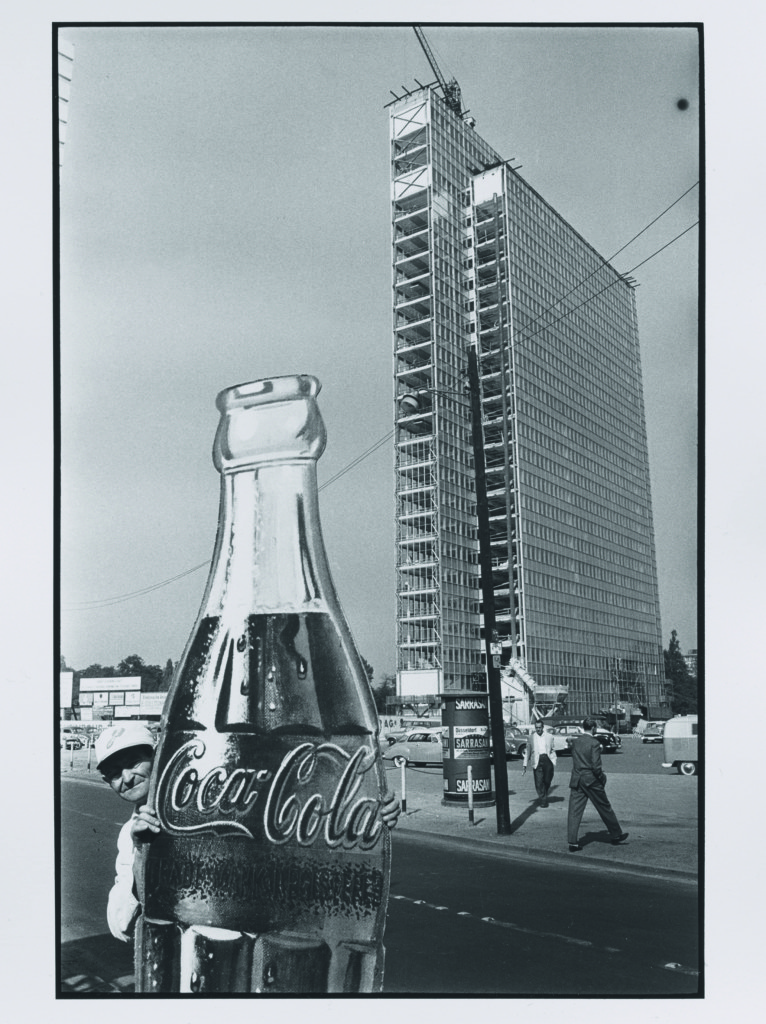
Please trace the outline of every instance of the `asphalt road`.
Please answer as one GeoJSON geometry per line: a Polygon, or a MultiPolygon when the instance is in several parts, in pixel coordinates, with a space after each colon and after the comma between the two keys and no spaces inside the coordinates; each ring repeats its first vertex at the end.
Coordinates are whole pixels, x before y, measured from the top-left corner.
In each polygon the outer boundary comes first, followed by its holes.
{"type": "MultiPolygon", "coordinates": [[[[387,956],[384,992],[393,995],[485,995],[636,996],[691,995],[699,992],[697,886],[620,873],[601,873],[566,864],[515,859],[505,850],[476,850],[459,841],[416,833],[394,832],[394,861],[386,938],[387,956]]],[[[132,992],[131,948],[113,939],[106,928],[105,902],[112,881],[117,834],[128,813],[110,791],[96,783],[62,780],[61,875],[61,991],[132,992]]],[[[633,756],[656,748],[639,744],[633,756]]],[[[618,754],[609,759],[611,770],[623,758],[618,754]]]]}
{"type": "Polygon", "coordinates": [[[574,860],[571,866],[512,858],[505,850],[482,851],[480,858],[465,844],[422,834],[400,833],[395,839],[389,919],[386,934],[387,958],[385,992],[392,993],[576,996],[656,996],[697,993],[699,952],[696,886],[652,880],[636,875],[584,871],[574,860]]]}

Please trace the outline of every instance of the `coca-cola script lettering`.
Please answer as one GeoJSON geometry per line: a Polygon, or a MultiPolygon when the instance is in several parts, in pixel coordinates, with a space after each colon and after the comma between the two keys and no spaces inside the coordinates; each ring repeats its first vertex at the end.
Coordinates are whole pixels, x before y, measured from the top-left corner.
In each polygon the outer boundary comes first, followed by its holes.
{"type": "Polygon", "coordinates": [[[271,842],[278,846],[293,840],[300,846],[311,846],[320,838],[330,847],[371,849],[377,842],[382,829],[379,813],[380,800],[358,794],[365,776],[374,763],[374,753],[364,745],[351,754],[332,743],[302,743],[285,756],[275,773],[267,769],[241,768],[230,770],[220,765],[214,766],[201,775],[195,763],[204,757],[206,747],[203,739],[195,738],[182,745],[170,759],[161,774],[157,791],[157,812],[162,828],[172,835],[211,833],[220,835],[239,834],[250,838],[261,806],[264,835],[271,842]]]}

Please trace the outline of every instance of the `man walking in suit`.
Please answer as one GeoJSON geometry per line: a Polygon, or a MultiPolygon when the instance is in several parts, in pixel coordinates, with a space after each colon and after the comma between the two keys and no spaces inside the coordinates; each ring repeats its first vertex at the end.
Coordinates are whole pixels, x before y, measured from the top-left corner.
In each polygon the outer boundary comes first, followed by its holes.
{"type": "Polygon", "coordinates": [[[527,765],[531,759],[535,784],[541,807],[548,807],[548,796],[554,773],[554,769],[557,759],[554,747],[554,739],[552,733],[544,731],[544,723],[538,719],[535,724],[535,731],[530,736],[523,755],[523,775],[527,770],[527,765]]]}
{"type": "Polygon", "coordinates": [[[570,781],[570,797],[567,822],[569,851],[575,852],[581,849],[578,839],[579,827],[586,804],[589,799],[598,812],[607,828],[613,845],[617,845],[628,839],[628,832],[623,832],[605,792],[606,776],[602,769],[601,754],[601,745],[594,735],[598,724],[595,719],[588,717],[583,722],[583,733],[577,736],[571,745],[572,761],[572,771],[570,781]]]}

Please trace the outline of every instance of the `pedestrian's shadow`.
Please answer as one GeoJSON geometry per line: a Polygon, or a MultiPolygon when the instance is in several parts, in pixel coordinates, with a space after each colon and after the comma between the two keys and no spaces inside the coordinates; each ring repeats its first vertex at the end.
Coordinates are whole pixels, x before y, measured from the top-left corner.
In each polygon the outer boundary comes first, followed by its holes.
{"type": "MultiPolygon", "coordinates": [[[[519,828],[534,814],[538,812],[544,813],[548,810],[540,807],[540,799],[535,797],[524,811],[516,818],[511,823],[511,832],[515,832],[519,828]]],[[[565,797],[558,797],[551,795],[557,787],[553,787],[549,794],[548,801],[549,804],[560,803],[565,803],[565,797]]]]}
{"type": "Polygon", "coordinates": [[[88,993],[121,995],[134,992],[133,942],[124,943],[117,940],[110,934],[102,934],[62,943],[60,949],[60,995],[78,995],[88,993]]]}
{"type": "Polygon", "coordinates": [[[590,831],[579,837],[579,843],[582,848],[592,844],[611,845],[611,838],[608,831],[594,832],[590,831]]]}

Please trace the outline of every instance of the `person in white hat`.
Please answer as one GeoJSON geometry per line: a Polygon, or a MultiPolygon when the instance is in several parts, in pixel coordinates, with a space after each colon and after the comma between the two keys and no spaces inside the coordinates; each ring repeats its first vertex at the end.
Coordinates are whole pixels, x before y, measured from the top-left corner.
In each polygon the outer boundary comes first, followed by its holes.
{"type": "MultiPolygon", "coordinates": [[[[136,842],[148,839],[148,834],[161,832],[160,822],[152,807],[146,803],[154,754],[155,741],[151,732],[140,723],[130,722],[104,730],[96,741],[96,766],[107,783],[121,799],[134,805],[133,813],[119,832],[115,882],[110,892],[107,907],[107,919],[112,936],[125,942],[130,941],[141,909],[136,893],[133,869],[136,842]]],[[[381,818],[389,829],[394,829],[401,811],[401,804],[395,794],[388,794],[381,808],[381,818]]]]}
{"type": "Polygon", "coordinates": [[[107,783],[119,797],[133,805],[133,813],[119,832],[115,882],[110,892],[107,907],[107,919],[112,936],[126,942],[131,939],[136,920],[140,913],[140,905],[136,896],[133,869],[135,842],[148,832],[160,832],[160,824],[152,808],[146,804],[155,745],[154,737],[146,727],[138,723],[129,722],[110,728],[101,733],[96,742],[96,766],[107,783]]]}

